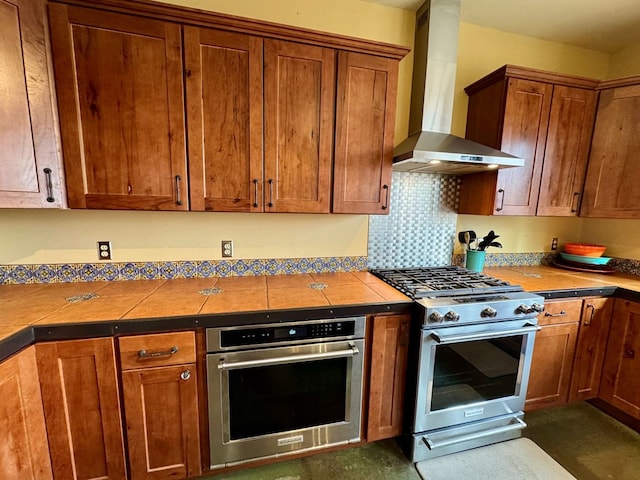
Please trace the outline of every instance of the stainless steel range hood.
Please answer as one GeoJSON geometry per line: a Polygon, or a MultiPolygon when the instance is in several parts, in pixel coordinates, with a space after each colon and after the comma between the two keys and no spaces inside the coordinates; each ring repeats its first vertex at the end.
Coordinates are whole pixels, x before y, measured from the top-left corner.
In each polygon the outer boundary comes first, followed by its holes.
{"type": "Polygon", "coordinates": [[[457,59],[459,22],[461,0],[427,0],[417,11],[411,103],[409,125],[410,137],[395,148],[393,170],[422,173],[468,174],[498,168],[524,166],[523,159],[451,134],[451,128],[457,59]]]}

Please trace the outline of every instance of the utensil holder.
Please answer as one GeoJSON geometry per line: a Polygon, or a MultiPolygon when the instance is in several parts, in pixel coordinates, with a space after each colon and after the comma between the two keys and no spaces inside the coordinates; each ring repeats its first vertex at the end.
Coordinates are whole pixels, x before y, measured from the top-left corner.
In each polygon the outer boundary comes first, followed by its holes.
{"type": "Polygon", "coordinates": [[[466,268],[472,271],[478,272],[482,272],[484,265],[486,252],[483,250],[468,250],[466,253],[466,260],[465,264],[466,268]]]}

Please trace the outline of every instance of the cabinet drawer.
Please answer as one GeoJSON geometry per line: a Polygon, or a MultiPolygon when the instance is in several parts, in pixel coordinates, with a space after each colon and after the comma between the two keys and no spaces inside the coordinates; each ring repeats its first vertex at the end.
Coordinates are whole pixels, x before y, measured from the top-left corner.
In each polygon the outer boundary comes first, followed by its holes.
{"type": "Polygon", "coordinates": [[[582,299],[572,299],[570,300],[555,301],[545,302],[545,311],[538,316],[539,325],[543,326],[546,325],[568,323],[580,321],[582,305],[582,299]]]}
{"type": "Polygon", "coordinates": [[[119,337],[119,348],[122,370],[138,369],[140,368],[194,363],[196,359],[195,348],[195,333],[191,332],[185,332],[119,337]]]}

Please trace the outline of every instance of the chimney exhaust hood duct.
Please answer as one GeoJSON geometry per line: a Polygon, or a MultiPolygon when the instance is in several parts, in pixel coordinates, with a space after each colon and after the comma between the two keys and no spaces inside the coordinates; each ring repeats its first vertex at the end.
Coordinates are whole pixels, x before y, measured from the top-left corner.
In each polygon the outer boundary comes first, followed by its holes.
{"type": "Polygon", "coordinates": [[[410,137],[395,148],[393,170],[420,173],[443,173],[456,175],[486,171],[490,169],[523,166],[524,160],[472,141],[450,134],[451,128],[457,59],[459,21],[461,0],[427,0],[417,11],[409,127],[410,137]]]}

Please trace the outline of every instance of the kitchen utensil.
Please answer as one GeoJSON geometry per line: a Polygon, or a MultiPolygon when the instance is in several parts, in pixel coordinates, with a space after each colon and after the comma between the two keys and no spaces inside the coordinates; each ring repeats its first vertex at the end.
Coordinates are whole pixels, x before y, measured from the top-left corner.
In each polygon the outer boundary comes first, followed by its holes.
{"type": "Polygon", "coordinates": [[[597,265],[606,265],[611,259],[608,257],[597,257],[580,255],[576,255],[563,252],[560,252],[560,256],[564,259],[569,261],[578,263],[582,264],[597,265]]]}
{"type": "Polygon", "coordinates": [[[458,233],[458,240],[461,244],[465,245],[464,249],[470,249],[471,245],[471,241],[472,243],[477,237],[475,231],[463,231],[458,233]]]}
{"type": "Polygon", "coordinates": [[[591,257],[598,257],[602,256],[607,246],[586,244],[572,243],[567,243],[564,247],[565,252],[569,254],[575,255],[579,255],[591,257]]]}

